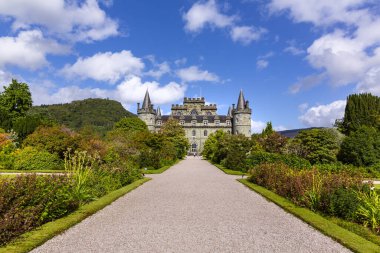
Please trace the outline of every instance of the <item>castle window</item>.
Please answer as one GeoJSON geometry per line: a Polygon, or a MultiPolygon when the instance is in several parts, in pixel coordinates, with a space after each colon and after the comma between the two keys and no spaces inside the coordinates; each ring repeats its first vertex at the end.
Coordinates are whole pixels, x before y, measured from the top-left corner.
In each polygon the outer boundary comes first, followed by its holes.
{"type": "Polygon", "coordinates": [[[229,134],[231,134],[231,131],[229,130],[226,132],[229,134]]]}
{"type": "Polygon", "coordinates": [[[208,134],[207,130],[204,130],[204,136],[207,136],[208,134]]]}
{"type": "Polygon", "coordinates": [[[196,136],[196,131],[194,130],[192,130],[192,136],[196,136]]]}
{"type": "Polygon", "coordinates": [[[197,121],[196,120],[192,120],[192,122],[191,122],[193,126],[195,126],[197,121]]]}
{"type": "Polygon", "coordinates": [[[180,112],[179,110],[176,114],[176,115],[181,116],[182,114],[181,110],[180,112]]]}
{"type": "Polygon", "coordinates": [[[190,114],[193,115],[198,115],[197,110],[195,109],[193,109],[190,114]]]}
{"type": "Polygon", "coordinates": [[[203,123],[206,127],[208,124],[208,120],[204,120],[203,123]]]}
{"type": "Polygon", "coordinates": [[[180,120],[180,125],[184,125],[185,123],[185,121],[184,120],[180,120]]]}
{"type": "Polygon", "coordinates": [[[219,126],[220,124],[220,120],[215,120],[215,125],[219,126]]]}
{"type": "Polygon", "coordinates": [[[161,125],[162,123],[161,119],[160,121],[159,119],[157,122],[157,125],[161,125]]]}
{"type": "Polygon", "coordinates": [[[226,123],[229,127],[231,125],[231,121],[229,120],[227,120],[226,123]]]}
{"type": "Polygon", "coordinates": [[[206,115],[212,115],[212,114],[209,110],[208,112],[207,110],[206,115]]]}

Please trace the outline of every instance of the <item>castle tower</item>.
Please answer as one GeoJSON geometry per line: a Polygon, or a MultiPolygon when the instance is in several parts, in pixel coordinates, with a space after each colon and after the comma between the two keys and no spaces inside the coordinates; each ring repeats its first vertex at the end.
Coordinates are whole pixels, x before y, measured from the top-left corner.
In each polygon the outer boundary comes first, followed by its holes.
{"type": "Polygon", "coordinates": [[[249,108],[249,102],[244,99],[244,95],[242,90],[241,89],[239,96],[236,109],[233,104],[233,106],[232,110],[233,124],[233,134],[242,134],[248,137],[252,136],[251,135],[251,108],[249,108]]]}
{"type": "Polygon", "coordinates": [[[140,103],[137,103],[137,113],[139,118],[147,124],[149,132],[150,131],[155,131],[156,112],[153,108],[153,104],[151,102],[148,90],[147,90],[145,95],[143,103],[141,109],[140,107],[140,103]]]}

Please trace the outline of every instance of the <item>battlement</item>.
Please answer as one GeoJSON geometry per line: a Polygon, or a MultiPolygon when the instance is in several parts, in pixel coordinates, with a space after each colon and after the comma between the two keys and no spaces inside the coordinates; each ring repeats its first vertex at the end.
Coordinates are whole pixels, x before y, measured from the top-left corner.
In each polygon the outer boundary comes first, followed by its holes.
{"type": "Polygon", "coordinates": [[[204,97],[200,97],[194,98],[184,97],[183,103],[185,104],[186,103],[198,103],[205,104],[205,99],[204,97]]]}

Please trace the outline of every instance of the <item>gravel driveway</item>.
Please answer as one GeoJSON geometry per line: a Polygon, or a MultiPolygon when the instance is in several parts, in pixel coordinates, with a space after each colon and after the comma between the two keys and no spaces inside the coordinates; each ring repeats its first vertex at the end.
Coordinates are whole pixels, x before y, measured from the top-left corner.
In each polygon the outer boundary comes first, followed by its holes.
{"type": "Polygon", "coordinates": [[[351,252],[345,248],[263,198],[236,181],[234,177],[225,174],[209,163],[198,158],[190,157],[160,175],[152,175],[153,179],[67,231],[61,235],[57,236],[31,252],[156,252],[293,252],[351,252]]]}

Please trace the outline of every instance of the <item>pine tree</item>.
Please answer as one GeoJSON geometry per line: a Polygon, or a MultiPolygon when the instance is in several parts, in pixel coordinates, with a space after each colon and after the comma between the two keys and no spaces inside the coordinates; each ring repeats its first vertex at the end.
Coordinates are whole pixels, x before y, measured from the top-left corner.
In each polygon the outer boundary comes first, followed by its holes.
{"type": "Polygon", "coordinates": [[[348,96],[345,110],[345,114],[342,122],[337,124],[340,129],[344,134],[348,135],[358,129],[363,125],[380,129],[380,97],[373,95],[369,93],[365,93],[361,94],[353,94],[348,96]]]}

